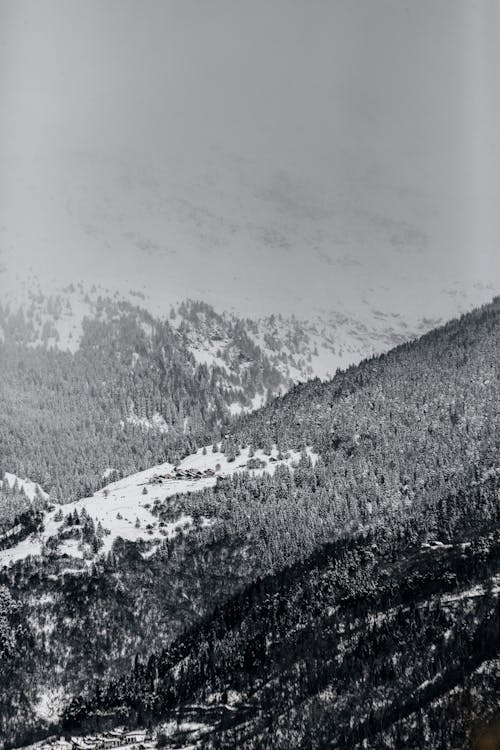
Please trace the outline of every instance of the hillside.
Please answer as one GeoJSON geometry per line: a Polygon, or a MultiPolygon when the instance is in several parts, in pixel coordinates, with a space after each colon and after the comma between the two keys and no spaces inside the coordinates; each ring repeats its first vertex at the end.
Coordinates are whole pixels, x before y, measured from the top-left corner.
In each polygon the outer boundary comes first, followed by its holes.
{"type": "Polygon", "coordinates": [[[11,338],[15,331],[17,341],[33,346],[51,347],[76,352],[82,340],[84,319],[102,315],[105,309],[122,302],[134,307],[140,306],[156,319],[167,319],[174,329],[181,332],[197,362],[222,365],[234,377],[238,375],[238,345],[248,348],[250,340],[254,346],[253,355],[258,349],[284,376],[284,384],[290,381],[302,381],[315,376],[323,378],[335,372],[337,368],[349,366],[428,330],[440,321],[434,317],[408,321],[401,314],[370,310],[362,317],[342,310],[321,310],[302,319],[278,312],[264,317],[258,316],[244,317],[228,310],[216,310],[206,302],[189,299],[171,304],[165,299],[160,305],[139,289],[131,288],[124,293],[96,284],[90,286],[72,283],[63,287],[51,284],[52,292],[43,291],[39,277],[30,275],[16,292],[6,286],[2,302],[3,314],[0,318],[0,339],[11,338]]]}
{"type": "Polygon", "coordinates": [[[0,474],[8,471],[37,482],[58,501],[75,500],[100,488],[111,471],[117,478],[168,460],[175,461],[224,433],[235,416],[253,411],[274,396],[315,375],[324,378],[329,373],[411,336],[402,321],[381,319],[378,326],[368,328],[358,320],[342,316],[326,321],[307,322],[278,315],[262,319],[242,319],[231,313],[219,313],[205,303],[188,300],[170,309],[167,317],[154,316],[144,306],[144,294],[130,292],[128,301],[95,288],[71,285],[51,295],[42,294],[35,279],[18,305],[3,300],[0,306],[0,443],[0,474]]]}
{"type": "MultiPolygon", "coordinates": [[[[217,444],[202,447],[196,454],[185,457],[176,467],[170,463],[163,463],[106,485],[90,497],[63,504],[55,502],[47,504],[48,496],[31,482],[6,474],[2,484],[7,485],[1,506],[4,517],[10,505],[16,505],[16,521],[23,511],[37,509],[43,510],[38,521],[38,528],[30,534],[24,534],[22,540],[15,543],[10,534],[0,541],[6,548],[0,550],[0,567],[34,556],[50,553],[63,558],[81,559],[84,569],[96,561],[99,555],[110,553],[118,540],[146,542],[148,549],[143,556],[148,557],[160,550],[165,542],[180,533],[189,533],[195,522],[193,516],[175,512],[175,496],[197,492],[216,486],[218,481],[226,481],[235,474],[247,472],[253,477],[272,476],[278,467],[294,467],[300,463],[301,452],[287,452],[285,456],[273,448],[267,453],[262,450],[251,451],[247,446],[233,455],[229,452],[221,453],[217,444]],[[172,519],[168,524],[159,519],[160,509],[166,503],[172,519]],[[25,500],[23,508],[18,507],[22,496],[25,500]]],[[[209,526],[213,521],[196,513],[196,524],[209,526]]],[[[308,449],[305,456],[314,462],[318,458],[308,449]]]]}
{"type": "Polygon", "coordinates": [[[242,420],[232,439],[262,444],[278,436],[283,450],[291,439],[310,442],[321,456],[307,494],[308,516],[297,516],[297,495],[291,495],[284,517],[268,533],[287,545],[284,529],[296,524],[302,535],[296,554],[307,549],[304,532],[315,530],[315,543],[324,538],[324,525],[329,524],[330,539],[344,529],[345,539],[326,544],[301,562],[254,583],[123,680],[110,682],[102,695],[89,686],[84,704],[76,699],[66,713],[66,722],[92,727],[96,705],[111,718],[119,704],[131,721],[151,721],[167,728],[172,748],[197,735],[181,728],[192,722],[203,729],[199,747],[305,747],[310,748],[461,747],[465,738],[482,732],[497,710],[500,667],[499,614],[500,564],[498,491],[500,487],[498,387],[498,349],[500,342],[500,299],[493,304],[393,352],[337,376],[331,383],[302,385],[264,409],[242,420]],[[321,503],[321,487],[331,487],[327,509],[321,503]]]}
{"type": "Polygon", "coordinates": [[[270,363],[265,355],[242,330],[230,346],[230,358],[226,348],[225,357],[206,362],[196,358],[189,340],[166,320],[155,318],[144,309],[130,303],[97,296],[86,301],[86,315],[73,317],[65,297],[41,298],[25,311],[12,312],[7,308],[0,308],[0,328],[5,332],[0,347],[0,440],[1,446],[0,473],[11,472],[39,483],[56,499],[67,501],[89,494],[103,486],[105,477],[112,471],[118,478],[167,460],[175,461],[207,442],[214,430],[223,431],[230,421],[232,411],[252,408],[253,402],[262,402],[268,394],[287,387],[290,381],[270,363]],[[64,348],[71,332],[77,344],[72,349],[64,348]],[[66,341],[56,342],[60,331],[65,333],[66,341]]]}
{"type": "MultiPolygon", "coordinates": [[[[497,532],[489,533],[487,523],[480,528],[480,507],[466,508],[471,498],[463,495],[460,522],[446,544],[409,543],[405,535],[379,532],[357,536],[347,542],[326,546],[303,563],[255,583],[146,662],[138,662],[128,676],[96,689],[90,684],[84,698],[75,698],[65,712],[64,725],[85,733],[121,721],[152,725],[168,736],[167,747],[240,748],[381,748],[463,747],[464,739],[480,733],[496,715],[500,682],[500,645],[498,623],[500,615],[500,540],[497,532]]],[[[498,493],[499,481],[483,491],[481,505],[489,497],[498,493]]],[[[413,527],[423,537],[424,525],[433,519],[424,515],[413,527]]],[[[498,525],[498,509],[488,519],[492,525],[498,525]]]]}
{"type": "MultiPolygon", "coordinates": [[[[422,746],[422,736],[431,748],[459,746],[472,725],[493,715],[497,671],[498,514],[500,423],[499,398],[500,298],[490,304],[419,339],[338,374],[326,384],[317,380],[298,386],[257,412],[237,418],[217,447],[230,464],[248,463],[232,475],[200,480],[199,491],[172,495],[163,484],[155,487],[160,502],[146,511],[155,517],[151,541],[116,538],[110,550],[90,555],[88,568],[65,546],[63,525],[50,529],[51,509],[44,522],[56,545],[46,543],[40,557],[20,559],[2,570],[1,579],[12,599],[10,620],[9,695],[4,695],[4,732],[14,745],[57,722],[63,711],[65,726],[86,730],[101,722],[161,723],[196,714],[200,723],[214,728],[201,747],[351,747],[422,746]],[[466,703],[467,710],[444,737],[443,711],[457,715],[466,703]],[[254,473],[247,461],[266,458],[274,473],[254,473]],[[183,532],[170,536],[169,526],[185,516],[194,520],[183,532]],[[152,543],[160,527],[167,532],[157,552],[152,543]],[[287,453],[299,461],[287,468],[287,453]],[[414,643],[411,653],[401,644],[414,643]]],[[[110,504],[121,494],[120,483],[110,486],[110,504]]],[[[76,537],[84,544],[84,531],[81,515],[76,537]]],[[[135,482],[136,508],[145,501],[135,482]]],[[[105,493],[97,495],[104,510],[105,493]]]]}

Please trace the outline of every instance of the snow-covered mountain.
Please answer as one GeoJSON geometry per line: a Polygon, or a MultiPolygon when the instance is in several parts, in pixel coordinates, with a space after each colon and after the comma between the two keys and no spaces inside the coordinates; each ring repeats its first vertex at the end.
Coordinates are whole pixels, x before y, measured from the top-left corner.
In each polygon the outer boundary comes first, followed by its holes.
{"type": "MultiPolygon", "coordinates": [[[[85,286],[81,283],[60,287],[54,286],[51,293],[45,293],[39,278],[32,276],[23,281],[21,294],[3,296],[0,320],[0,338],[9,337],[30,346],[54,347],[74,353],[79,348],[85,318],[102,318],[120,314],[120,302],[150,311],[160,319],[164,318],[185,344],[197,363],[219,368],[226,373],[228,387],[241,386],[241,373],[249,364],[262,360],[264,366],[277,372],[277,379],[270,393],[282,392],[292,382],[304,381],[312,377],[329,378],[338,368],[342,369],[421,334],[439,323],[438,319],[422,318],[410,326],[401,315],[374,310],[364,318],[336,311],[322,311],[302,320],[294,315],[241,316],[231,311],[217,309],[205,302],[188,299],[171,306],[164,316],[143,291],[130,289],[125,296],[100,285],[85,286]]],[[[260,406],[269,394],[261,392],[250,395],[251,409],[260,406]]],[[[241,408],[235,402],[232,412],[237,414],[241,408]]]]}
{"type": "Polygon", "coordinates": [[[0,295],[20,298],[23,284],[33,289],[37,277],[45,294],[80,281],[87,289],[95,285],[126,298],[137,289],[152,313],[162,315],[185,299],[202,299],[219,310],[254,319],[281,314],[286,318],[294,314],[301,320],[348,318],[377,331],[373,321],[378,311],[390,321],[393,315],[415,332],[423,319],[447,319],[489,300],[498,289],[500,268],[471,263],[471,250],[444,248],[435,226],[435,208],[420,193],[354,180],[340,191],[333,176],[323,184],[309,184],[292,164],[285,172],[220,152],[200,160],[160,155],[153,162],[127,155],[81,151],[68,153],[14,153],[3,162],[0,190],[0,295]]]}

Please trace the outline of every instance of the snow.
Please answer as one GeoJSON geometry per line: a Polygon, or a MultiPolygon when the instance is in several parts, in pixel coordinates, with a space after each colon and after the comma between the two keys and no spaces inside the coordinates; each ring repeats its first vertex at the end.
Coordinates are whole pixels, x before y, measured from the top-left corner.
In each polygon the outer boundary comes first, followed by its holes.
{"type": "MultiPolygon", "coordinates": [[[[484,584],[476,585],[457,594],[447,595],[443,596],[440,601],[444,605],[458,602],[467,599],[471,599],[485,596],[487,592],[487,587],[485,582],[484,584]]],[[[500,594],[500,576],[493,576],[491,580],[491,588],[490,590],[492,595],[496,595],[500,594]]]]}
{"type": "Polygon", "coordinates": [[[91,305],[81,297],[71,296],[71,311],[62,315],[57,322],[56,326],[59,336],[57,344],[60,349],[69,351],[73,353],[76,352],[79,346],[83,330],[83,320],[91,311],[91,305]]]}
{"type": "Polygon", "coordinates": [[[0,551],[0,566],[7,565],[27,558],[30,556],[38,556],[41,554],[42,546],[41,542],[37,537],[30,536],[17,544],[13,547],[6,549],[0,551]]]}
{"type": "Polygon", "coordinates": [[[156,412],[150,419],[132,414],[127,417],[127,422],[143,429],[148,430],[155,430],[162,433],[168,433],[169,428],[163,416],[156,412]]]}
{"type": "MultiPolygon", "coordinates": [[[[6,472],[4,475],[4,480],[11,489],[15,486],[16,480],[20,491],[22,487],[25,494],[30,500],[34,499],[37,493],[37,488],[41,497],[45,499],[49,499],[49,495],[42,490],[41,486],[27,479],[23,479],[12,473],[6,472]]],[[[4,485],[0,479],[0,487],[4,485]]]]}
{"type": "Polygon", "coordinates": [[[209,342],[202,347],[202,345],[195,346],[191,345],[189,348],[195,359],[198,364],[204,364],[210,367],[215,366],[224,370],[230,375],[230,369],[225,361],[215,353],[220,349],[228,342],[226,340],[225,344],[222,342],[217,342],[217,346],[211,342],[209,342]]]}
{"type": "Polygon", "coordinates": [[[454,545],[450,544],[446,544],[437,540],[435,541],[425,542],[421,544],[421,548],[422,552],[428,550],[432,550],[434,551],[439,549],[444,550],[451,549],[454,545]]]}
{"type": "MultiPolygon", "coordinates": [[[[286,458],[278,459],[278,450],[274,446],[269,457],[260,450],[255,450],[254,457],[266,462],[265,468],[249,470],[245,466],[249,458],[249,447],[243,448],[234,461],[228,461],[227,457],[217,449],[214,454],[211,444],[182,460],[178,466],[182,469],[204,470],[211,469],[216,472],[216,476],[197,479],[178,479],[164,480],[162,484],[150,484],[155,477],[173,472],[175,467],[170,463],[163,463],[111,483],[91,496],[66,504],[53,503],[52,510],[45,512],[43,532],[32,535],[8,549],[0,550],[0,567],[24,559],[30,555],[40,555],[44,544],[64,526],[65,517],[77,509],[79,516],[84,508],[97,527],[98,521],[108,533],[103,538],[104,545],[99,552],[109,552],[117,537],[134,542],[140,539],[152,542],[157,546],[166,538],[171,538],[182,529],[189,529],[193,524],[192,517],[185,514],[160,528],[158,518],[150,511],[155,499],[164,500],[177,494],[199,491],[215,486],[218,476],[230,476],[239,472],[247,472],[257,476],[274,473],[278,465],[294,466],[300,459],[301,453],[297,451],[289,451],[286,458]],[[269,463],[271,456],[276,460],[269,463]],[[146,486],[147,494],[142,493],[146,486]]],[[[58,548],[58,554],[78,558],[89,557],[89,548],[83,549],[78,539],[70,538],[62,541],[58,548]]],[[[308,447],[306,453],[314,464],[318,456],[308,447]]],[[[144,553],[147,557],[154,553],[154,548],[144,553]]],[[[208,523],[208,519],[202,519],[202,523],[208,523]]]]}
{"type": "Polygon", "coordinates": [[[413,337],[420,331],[419,322],[414,322],[411,328],[397,315],[378,315],[372,310],[365,311],[364,315],[326,309],[300,320],[279,315],[254,320],[246,332],[282,374],[296,382],[301,382],[313,377],[328,379],[332,377],[338,368],[344,369],[368,356],[388,350],[398,343],[413,337]]]}
{"type": "MultiPolygon", "coordinates": [[[[96,303],[98,295],[105,293],[104,289],[95,287],[84,289],[79,285],[78,289],[73,287],[72,292],[68,289],[47,281],[41,286],[39,278],[31,276],[20,279],[22,283],[17,282],[17,295],[7,293],[6,299],[14,313],[22,308],[26,317],[30,310],[30,318],[35,327],[35,338],[28,345],[32,347],[43,345],[49,348],[53,347],[74,353],[78,350],[83,332],[83,322],[86,316],[92,316],[96,311],[96,303]],[[44,338],[44,329],[47,325],[52,335],[44,338]]],[[[5,335],[1,331],[2,339],[5,335]]]]}
{"type": "Polygon", "coordinates": [[[58,720],[67,700],[67,695],[65,695],[63,688],[53,689],[45,687],[44,691],[38,698],[38,700],[34,707],[35,712],[38,717],[44,721],[50,723],[58,720]]]}
{"type": "Polygon", "coordinates": [[[238,402],[232,402],[229,406],[229,410],[232,416],[236,416],[239,415],[245,411],[248,411],[238,402]]]}
{"type": "Polygon", "coordinates": [[[229,405],[229,409],[232,416],[237,416],[243,413],[248,413],[256,410],[262,407],[266,402],[266,393],[257,393],[251,400],[251,407],[246,407],[238,402],[233,402],[229,405]]]}
{"type": "MultiPolygon", "coordinates": [[[[169,737],[170,737],[178,733],[191,734],[193,739],[210,731],[215,727],[209,724],[197,721],[184,721],[180,723],[174,720],[169,720],[171,721],[165,722],[158,727],[158,733],[162,733],[169,737]]],[[[179,746],[179,750],[187,750],[192,747],[194,749],[199,745],[187,745],[183,742],[182,746],[179,746]]]]}
{"type": "Polygon", "coordinates": [[[417,687],[415,692],[421,691],[425,689],[429,686],[433,684],[439,679],[441,678],[441,672],[437,672],[432,678],[433,679],[428,679],[423,682],[417,687]]]}

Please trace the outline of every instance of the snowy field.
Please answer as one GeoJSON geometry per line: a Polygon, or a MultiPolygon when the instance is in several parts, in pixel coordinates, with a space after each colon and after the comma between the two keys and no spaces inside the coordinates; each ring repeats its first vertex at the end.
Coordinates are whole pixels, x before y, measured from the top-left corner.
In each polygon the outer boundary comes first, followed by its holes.
{"type": "MultiPolygon", "coordinates": [[[[289,452],[278,461],[278,451],[274,447],[269,457],[260,450],[255,451],[254,458],[267,462],[264,468],[248,470],[246,464],[249,458],[249,448],[243,449],[233,462],[229,462],[224,454],[219,451],[214,453],[210,445],[194,454],[183,459],[178,465],[181,469],[204,470],[213,469],[215,476],[198,479],[176,479],[164,480],[162,484],[151,484],[154,476],[167,474],[173,471],[175,465],[168,463],[160,464],[109,484],[90,497],[63,505],[55,503],[52,509],[45,514],[43,531],[24,540],[5,550],[0,550],[0,567],[30,556],[41,555],[43,545],[63,527],[67,515],[77,510],[79,515],[84,508],[96,525],[100,523],[104,530],[108,530],[103,539],[104,545],[99,552],[109,552],[117,537],[132,541],[143,539],[154,543],[151,555],[164,539],[171,538],[181,529],[189,529],[193,523],[191,516],[182,515],[175,521],[160,528],[158,518],[150,511],[155,500],[162,501],[174,495],[198,491],[215,486],[218,478],[245,471],[253,475],[272,474],[278,465],[294,466],[300,460],[300,452],[289,452]]],[[[62,541],[57,552],[77,558],[84,558],[84,551],[76,538],[62,541]]],[[[20,480],[29,492],[34,494],[35,485],[27,480],[20,480]]],[[[309,447],[307,452],[313,462],[318,458],[309,447]]]]}

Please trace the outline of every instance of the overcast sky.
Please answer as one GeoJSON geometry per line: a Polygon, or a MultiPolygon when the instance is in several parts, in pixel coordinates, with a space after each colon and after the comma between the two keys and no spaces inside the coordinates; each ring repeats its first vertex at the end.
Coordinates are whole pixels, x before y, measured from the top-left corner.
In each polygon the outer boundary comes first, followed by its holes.
{"type": "MultiPolygon", "coordinates": [[[[244,298],[249,311],[272,307],[276,278],[261,285],[246,264],[250,254],[269,262],[269,276],[281,274],[284,307],[313,304],[319,292],[323,306],[347,289],[350,296],[386,294],[386,303],[400,309],[410,296],[414,307],[437,303],[434,298],[457,282],[466,289],[480,282],[499,290],[500,3],[493,0],[95,0],[0,0],[0,246],[5,264],[28,259],[54,272],[132,279],[141,253],[145,252],[156,272],[170,270],[176,291],[214,299],[227,293],[228,304],[244,298]],[[421,295],[428,284],[428,300],[421,295]]],[[[139,286],[149,286],[143,263],[134,276],[139,286]]]]}

